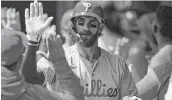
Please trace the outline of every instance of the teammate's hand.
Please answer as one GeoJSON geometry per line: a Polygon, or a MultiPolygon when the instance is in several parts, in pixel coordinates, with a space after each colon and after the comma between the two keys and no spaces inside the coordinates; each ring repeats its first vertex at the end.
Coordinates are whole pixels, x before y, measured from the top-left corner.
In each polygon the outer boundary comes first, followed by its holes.
{"type": "Polygon", "coordinates": [[[130,97],[129,96],[125,96],[124,98],[123,96],[123,100],[130,100],[130,97]]]}
{"type": "Polygon", "coordinates": [[[55,25],[53,25],[46,31],[49,33],[46,33],[45,38],[43,35],[42,39],[46,39],[46,45],[47,49],[46,51],[44,50],[41,51],[41,50],[36,53],[39,54],[46,58],[48,60],[52,62],[52,63],[60,60],[65,58],[65,54],[63,49],[62,46],[60,35],[56,35],[55,29],[55,25]]]}
{"type": "Polygon", "coordinates": [[[2,19],[2,24],[1,24],[3,28],[12,28],[16,30],[21,31],[21,25],[20,18],[20,14],[17,10],[17,13],[15,8],[8,8],[10,9],[5,8],[8,10],[4,11],[5,13],[4,14],[6,15],[3,15],[7,17],[4,19],[2,19]]]}
{"type": "Polygon", "coordinates": [[[35,3],[31,3],[30,6],[30,11],[27,7],[25,10],[25,16],[26,32],[29,34],[27,35],[34,36],[41,36],[43,33],[47,28],[50,24],[53,19],[53,17],[50,17],[45,20],[44,21],[43,14],[43,7],[41,2],[37,3],[39,2],[36,0],[33,2],[35,3]]]}

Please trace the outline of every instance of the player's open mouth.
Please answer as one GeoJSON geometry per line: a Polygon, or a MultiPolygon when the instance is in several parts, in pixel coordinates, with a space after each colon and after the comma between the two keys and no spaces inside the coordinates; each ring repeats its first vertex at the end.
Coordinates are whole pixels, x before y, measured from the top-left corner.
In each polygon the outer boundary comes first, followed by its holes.
{"type": "Polygon", "coordinates": [[[91,36],[91,34],[79,34],[82,36],[91,36]]]}
{"type": "Polygon", "coordinates": [[[138,35],[140,34],[140,31],[138,30],[130,30],[130,32],[131,32],[138,35]]]}

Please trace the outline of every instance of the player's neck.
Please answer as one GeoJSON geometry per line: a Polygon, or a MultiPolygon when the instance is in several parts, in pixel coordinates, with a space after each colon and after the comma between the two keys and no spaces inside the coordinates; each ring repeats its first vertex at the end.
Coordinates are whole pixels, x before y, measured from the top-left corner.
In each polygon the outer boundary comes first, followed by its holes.
{"type": "Polygon", "coordinates": [[[81,45],[79,45],[77,46],[80,56],[84,57],[84,58],[93,63],[101,56],[101,51],[99,47],[98,48],[98,43],[95,43],[94,45],[88,48],[89,47],[85,47],[81,45]]]}

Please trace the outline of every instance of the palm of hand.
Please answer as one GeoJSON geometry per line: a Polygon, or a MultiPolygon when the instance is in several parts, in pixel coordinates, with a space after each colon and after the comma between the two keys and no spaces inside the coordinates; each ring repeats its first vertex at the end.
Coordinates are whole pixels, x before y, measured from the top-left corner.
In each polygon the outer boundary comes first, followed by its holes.
{"type": "Polygon", "coordinates": [[[11,26],[9,27],[13,28],[17,30],[21,30],[21,23],[16,21],[12,23],[9,23],[8,26],[11,26]]]}
{"type": "Polygon", "coordinates": [[[49,46],[49,51],[50,55],[49,53],[49,59],[52,59],[53,62],[53,60],[57,61],[65,57],[64,51],[62,46],[60,38],[56,38],[56,40],[55,41],[51,41],[51,45],[50,43],[51,46],[49,46]]]}
{"type": "Polygon", "coordinates": [[[44,19],[40,17],[32,17],[26,20],[26,31],[30,34],[36,35],[40,35],[42,32],[42,27],[44,26],[42,26],[44,23],[44,19]]]}

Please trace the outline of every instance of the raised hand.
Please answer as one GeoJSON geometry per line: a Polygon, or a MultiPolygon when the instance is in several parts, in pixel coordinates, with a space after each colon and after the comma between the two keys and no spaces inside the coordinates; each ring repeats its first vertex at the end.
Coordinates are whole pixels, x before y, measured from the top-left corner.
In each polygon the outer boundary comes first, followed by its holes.
{"type": "Polygon", "coordinates": [[[39,2],[39,4],[37,0],[35,0],[33,4],[32,2],[30,5],[30,11],[27,7],[25,10],[25,15],[26,31],[27,33],[32,36],[39,36],[43,34],[43,33],[47,28],[50,24],[53,19],[53,17],[50,17],[45,20],[44,21],[43,14],[43,7],[42,3],[39,2]]]}
{"type": "Polygon", "coordinates": [[[42,35],[44,36],[41,38],[46,40],[46,46],[47,50],[45,49],[39,49],[41,50],[36,53],[39,54],[43,56],[48,60],[52,62],[55,62],[61,59],[64,59],[65,57],[64,51],[62,47],[61,39],[59,35],[56,35],[56,31],[55,33],[56,28],[55,25],[52,25],[51,27],[46,30],[46,34],[42,35]]]}
{"type": "Polygon", "coordinates": [[[2,19],[2,27],[6,28],[10,28],[8,27],[15,29],[19,31],[21,30],[20,14],[17,10],[17,13],[15,8],[10,8],[6,11],[5,12],[4,14],[7,14],[5,16],[7,17],[6,21],[5,19],[2,19]]]}
{"type": "Polygon", "coordinates": [[[5,28],[7,20],[7,12],[8,8],[6,7],[1,7],[1,29],[5,28]]]}

